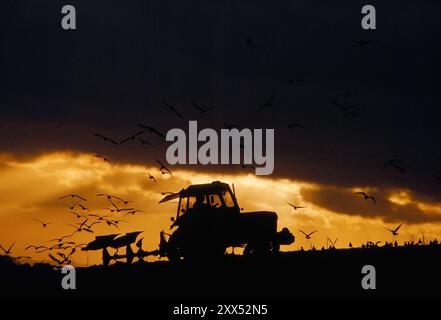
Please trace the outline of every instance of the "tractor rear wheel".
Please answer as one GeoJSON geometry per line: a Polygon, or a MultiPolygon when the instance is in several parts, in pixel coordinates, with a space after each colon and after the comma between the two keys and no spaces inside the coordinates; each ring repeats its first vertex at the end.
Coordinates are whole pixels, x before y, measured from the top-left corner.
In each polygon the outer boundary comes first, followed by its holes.
{"type": "Polygon", "coordinates": [[[206,244],[196,246],[188,248],[185,248],[183,255],[185,260],[192,261],[213,260],[217,260],[223,257],[225,253],[226,248],[223,246],[214,244],[210,244],[206,243],[206,244]]]}

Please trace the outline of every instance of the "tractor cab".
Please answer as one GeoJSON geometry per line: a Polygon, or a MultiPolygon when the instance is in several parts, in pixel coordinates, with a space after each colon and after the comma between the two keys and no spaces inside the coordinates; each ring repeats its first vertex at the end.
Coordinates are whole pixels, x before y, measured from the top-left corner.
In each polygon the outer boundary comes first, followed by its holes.
{"type": "Polygon", "coordinates": [[[171,227],[172,228],[180,225],[187,220],[197,218],[203,219],[220,217],[225,218],[239,214],[240,210],[236,198],[229,185],[221,182],[216,181],[209,184],[194,185],[182,190],[178,193],[165,197],[161,202],[169,201],[173,199],[179,198],[178,206],[176,216],[171,218],[173,223],[171,227]]]}

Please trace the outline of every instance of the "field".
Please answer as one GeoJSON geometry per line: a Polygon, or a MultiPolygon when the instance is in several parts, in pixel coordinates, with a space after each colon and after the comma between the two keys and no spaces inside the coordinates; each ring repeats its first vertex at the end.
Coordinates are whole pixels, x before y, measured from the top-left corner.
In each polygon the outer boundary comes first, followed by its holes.
{"type": "Polygon", "coordinates": [[[221,260],[213,261],[171,263],[164,261],[149,263],[140,262],[130,265],[119,263],[107,267],[97,266],[76,269],[76,290],[62,290],[61,281],[64,275],[53,266],[45,264],[27,265],[16,265],[4,255],[0,260],[0,278],[2,286],[0,299],[14,300],[29,299],[93,300],[112,299],[138,299],[154,301],[202,301],[209,302],[232,301],[266,301],[313,300],[365,300],[439,299],[441,284],[441,245],[339,249],[287,252],[265,257],[250,257],[227,255],[221,260]],[[376,271],[376,290],[362,290],[361,281],[364,275],[360,271],[364,265],[373,265],[376,271]]]}

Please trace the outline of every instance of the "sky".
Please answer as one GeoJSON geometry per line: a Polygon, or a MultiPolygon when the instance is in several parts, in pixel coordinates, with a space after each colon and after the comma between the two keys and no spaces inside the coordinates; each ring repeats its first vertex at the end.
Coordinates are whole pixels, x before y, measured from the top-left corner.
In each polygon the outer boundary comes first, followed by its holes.
{"type": "MultiPolygon", "coordinates": [[[[106,206],[94,194],[103,191],[132,199],[145,213],[130,218],[120,231],[146,230],[145,246],[153,249],[157,245],[159,231],[169,227],[169,219],[175,208],[171,205],[159,205],[159,191],[176,191],[191,184],[220,180],[236,184],[240,204],[247,210],[273,210],[279,214],[279,227],[288,226],[298,237],[292,249],[311,246],[297,230],[318,230],[314,245],[321,247],[328,237],[337,238],[340,246],[372,240],[392,241],[385,227],[405,223],[398,240],[440,237],[441,187],[434,176],[441,176],[440,126],[441,102],[439,77],[441,44],[433,37],[441,28],[437,14],[441,5],[436,1],[369,2],[377,8],[377,30],[363,31],[360,26],[362,1],[342,1],[337,5],[320,1],[281,1],[259,5],[254,1],[189,1],[182,3],[167,1],[130,1],[114,4],[99,0],[92,3],[69,1],[77,10],[77,30],[61,30],[61,3],[5,0],[0,3],[0,180],[0,242],[4,247],[16,240],[16,254],[30,253],[23,248],[29,243],[41,243],[70,229],[64,224],[76,221],[57,198],[66,193],[78,193],[86,197],[94,209],[106,206]],[[174,178],[161,176],[154,159],[165,161],[166,141],[147,132],[143,136],[151,145],[130,142],[116,147],[91,135],[97,133],[121,140],[139,131],[138,123],[154,126],[163,133],[175,127],[187,130],[189,120],[197,120],[200,128],[222,129],[225,124],[237,124],[245,128],[273,128],[275,132],[275,171],[270,177],[258,177],[236,165],[173,165],[174,178]],[[409,168],[404,175],[392,168],[382,169],[385,160],[400,158],[409,168]],[[363,110],[359,117],[345,116],[331,100],[363,110]],[[353,194],[362,190],[374,195],[377,201],[376,206],[353,194]],[[104,154],[116,164],[113,168],[95,159],[94,154],[104,154]],[[295,214],[286,202],[295,202],[308,207],[295,214]],[[56,221],[45,230],[40,227],[34,218],[56,221]],[[184,120],[167,110],[163,102],[176,106],[184,120]],[[156,175],[159,183],[155,186],[145,176],[146,171],[156,175]],[[193,103],[214,109],[202,114],[193,107],[193,103]],[[272,96],[273,105],[261,111],[256,110],[272,96]],[[352,40],[371,40],[364,49],[352,40]],[[300,122],[304,127],[288,130],[288,124],[300,122]],[[252,51],[244,42],[252,37],[252,51]],[[348,99],[342,94],[352,92],[348,99]]],[[[93,235],[78,235],[81,241],[90,241],[93,235]]],[[[99,225],[97,233],[114,232],[99,225]]],[[[78,255],[79,262],[85,263],[86,255],[78,255]]],[[[99,255],[89,254],[94,263],[99,255]]]]}

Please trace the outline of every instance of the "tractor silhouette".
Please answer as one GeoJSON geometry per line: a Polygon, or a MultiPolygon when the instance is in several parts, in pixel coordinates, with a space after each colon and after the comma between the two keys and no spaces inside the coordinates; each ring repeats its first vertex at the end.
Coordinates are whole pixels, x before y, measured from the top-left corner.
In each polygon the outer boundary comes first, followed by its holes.
{"type": "Polygon", "coordinates": [[[215,258],[223,255],[228,247],[242,247],[244,255],[259,255],[279,252],[280,245],[288,245],[294,242],[294,236],[286,227],[277,233],[277,223],[278,217],[276,213],[267,211],[249,212],[241,212],[234,192],[230,189],[229,185],[215,180],[215,183],[192,185],[175,194],[169,195],[162,199],[160,203],[172,200],[179,199],[176,217],[171,218],[172,224],[170,228],[173,232],[169,236],[167,241],[165,232],[161,232],[159,251],[161,256],[165,256],[171,261],[215,258]]]}

